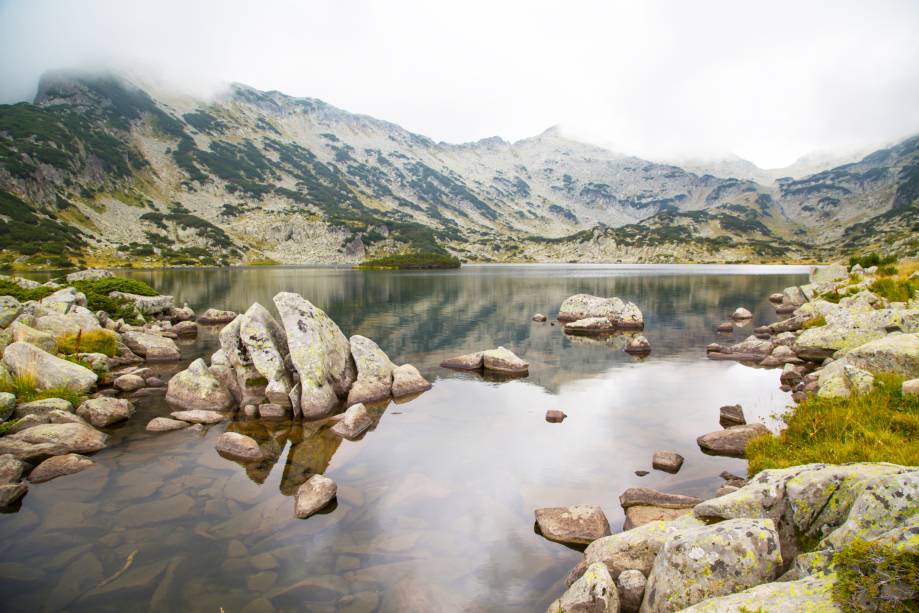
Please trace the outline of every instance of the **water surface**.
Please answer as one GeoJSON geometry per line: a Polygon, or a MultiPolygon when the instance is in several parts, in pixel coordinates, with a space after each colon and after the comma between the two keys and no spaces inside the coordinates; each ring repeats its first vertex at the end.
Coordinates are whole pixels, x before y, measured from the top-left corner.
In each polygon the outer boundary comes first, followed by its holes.
{"type": "MultiPolygon", "coordinates": [[[[378,422],[360,441],[341,441],[320,424],[235,419],[197,435],[185,431],[150,435],[143,430],[148,420],[170,410],[160,399],[139,400],[134,418],[111,430],[111,446],[94,456],[96,468],[31,487],[18,512],[0,516],[0,574],[5,584],[4,611],[116,611],[145,609],[160,611],[541,611],[564,590],[563,578],[581,557],[577,551],[542,539],[533,529],[534,508],[575,504],[601,504],[616,531],[624,521],[617,495],[632,485],[703,496],[713,495],[723,470],[744,474],[745,461],[703,455],[695,444],[696,436],[718,428],[718,406],[741,402],[750,421],[781,411],[789,399],[778,388],[778,372],[705,360],[705,344],[744,336],[755,326],[775,320],[767,295],[803,281],[804,268],[729,266],[477,266],[443,272],[388,272],[292,268],[125,271],[201,311],[210,306],[241,311],[257,300],[274,311],[271,297],[279,291],[296,291],[329,313],[345,333],[372,337],[396,363],[414,363],[435,387],[412,401],[374,406],[378,422]],[[580,292],[623,297],[642,308],[653,352],[644,359],[624,354],[622,336],[599,341],[565,336],[560,327],[529,320],[538,311],[553,317],[564,297],[580,292]],[[530,363],[529,377],[500,382],[438,368],[443,358],[503,344],[530,363]],[[303,521],[293,517],[293,492],[313,472],[323,472],[339,484],[335,507],[303,521]],[[216,437],[227,428],[255,436],[271,459],[250,466],[224,459],[213,450],[216,437]],[[633,471],[650,469],[651,455],[660,448],[680,452],[687,460],[676,476],[657,471],[640,478],[633,471]],[[730,336],[712,332],[739,305],[753,310],[756,319],[730,336]],[[559,425],[543,421],[549,408],[563,409],[570,417],[559,425]],[[111,581],[130,558],[129,569],[111,581]]],[[[203,328],[197,340],[180,342],[183,364],[163,367],[166,375],[217,349],[216,328],[203,328]]]]}

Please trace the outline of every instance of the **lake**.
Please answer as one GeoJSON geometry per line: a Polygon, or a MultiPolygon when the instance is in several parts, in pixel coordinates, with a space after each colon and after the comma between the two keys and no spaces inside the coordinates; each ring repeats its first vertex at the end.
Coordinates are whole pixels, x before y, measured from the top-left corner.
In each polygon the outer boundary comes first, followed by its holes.
{"type": "MultiPolygon", "coordinates": [[[[786,407],[790,396],[779,389],[778,371],[706,360],[705,345],[748,335],[753,327],[776,320],[767,295],[806,280],[806,268],[778,266],[528,265],[524,266],[468,266],[449,272],[356,271],[339,268],[264,268],[122,271],[117,274],[140,279],[200,312],[209,306],[242,312],[255,300],[274,311],[272,296],[279,291],[296,291],[327,312],[347,335],[360,334],[374,339],[396,364],[413,363],[434,387],[413,400],[372,408],[378,423],[360,441],[341,441],[318,423],[257,421],[238,417],[203,432],[146,433],[146,422],[170,410],[160,398],[139,399],[133,419],[110,431],[110,447],[94,455],[95,468],[31,487],[19,510],[0,516],[0,567],[5,611],[330,611],[541,611],[564,591],[564,577],[582,556],[577,550],[545,540],[533,530],[536,507],[601,504],[615,532],[622,528],[621,491],[637,486],[710,497],[721,483],[720,471],[745,475],[745,461],[701,454],[695,437],[718,428],[718,410],[721,405],[742,403],[748,421],[768,418],[786,407]],[[565,336],[560,326],[530,321],[537,311],[554,318],[563,299],[577,292],[620,297],[640,306],[653,353],[642,359],[623,353],[624,337],[601,340],[565,336]],[[504,345],[531,364],[528,378],[501,381],[439,368],[443,358],[504,345]],[[338,482],[337,502],[322,513],[301,521],[293,516],[293,492],[313,472],[322,472],[338,482]],[[214,449],[215,439],[226,429],[247,433],[269,450],[270,461],[250,466],[222,458],[214,449]],[[674,450],[687,458],[678,475],[650,469],[655,450],[674,450]],[[717,334],[713,329],[741,305],[754,312],[754,321],[730,334],[717,334]],[[544,413],[553,407],[569,414],[564,423],[546,423],[544,413]]],[[[156,368],[167,375],[218,349],[217,328],[202,327],[197,339],[179,342],[184,362],[156,368]]]]}

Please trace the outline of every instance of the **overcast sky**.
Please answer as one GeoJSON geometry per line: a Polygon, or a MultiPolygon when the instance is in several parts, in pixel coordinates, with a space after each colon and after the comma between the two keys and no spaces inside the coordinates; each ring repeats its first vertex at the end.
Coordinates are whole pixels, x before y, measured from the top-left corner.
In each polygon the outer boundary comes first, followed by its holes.
{"type": "Polygon", "coordinates": [[[152,73],[178,87],[206,94],[222,81],[235,81],[296,95],[317,97],[347,110],[374,115],[439,140],[462,142],[498,134],[511,141],[533,135],[556,123],[572,135],[624,152],[656,159],[711,156],[732,151],[765,167],[783,166],[810,151],[843,151],[884,143],[919,132],[919,0],[824,1],[622,2],[507,0],[278,2],[162,0],[143,2],[120,0],[0,0],[0,102],[30,100],[42,71],[65,67],[107,67],[152,73]]]}

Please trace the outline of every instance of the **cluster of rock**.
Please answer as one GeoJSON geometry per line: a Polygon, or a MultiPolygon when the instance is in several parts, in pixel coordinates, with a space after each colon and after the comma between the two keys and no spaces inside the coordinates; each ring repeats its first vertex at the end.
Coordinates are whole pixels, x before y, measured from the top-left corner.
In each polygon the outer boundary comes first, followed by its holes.
{"type": "MultiPolygon", "coordinates": [[[[675,517],[649,521],[613,535],[604,536],[602,512],[591,507],[539,510],[536,517],[543,534],[590,541],[583,559],[567,578],[568,590],[548,608],[550,612],[579,610],[590,611],[662,613],[682,610],[720,612],[749,611],[837,610],[830,593],[836,580],[832,555],[856,539],[889,543],[902,551],[919,554],[919,517],[914,510],[919,491],[919,469],[888,464],[865,463],[844,465],[813,464],[786,469],[762,471],[741,487],[709,500],[674,501],[675,517]],[[817,543],[805,550],[800,543],[817,543]]],[[[885,588],[907,600],[917,596],[917,585],[892,585],[885,588]]],[[[626,492],[624,505],[643,498],[643,492],[626,492]]]]}
{"type": "Polygon", "coordinates": [[[576,294],[565,299],[561,305],[557,319],[565,324],[564,329],[566,333],[584,335],[607,334],[622,330],[641,330],[645,326],[641,310],[633,303],[624,301],[617,297],[606,298],[585,294],[576,294]]]}

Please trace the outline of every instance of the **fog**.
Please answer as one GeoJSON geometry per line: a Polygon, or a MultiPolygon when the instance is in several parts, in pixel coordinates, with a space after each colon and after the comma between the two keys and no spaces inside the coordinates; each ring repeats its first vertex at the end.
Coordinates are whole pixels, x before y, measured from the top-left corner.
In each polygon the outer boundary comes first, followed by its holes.
{"type": "Polygon", "coordinates": [[[509,141],[531,136],[559,124],[565,133],[623,152],[655,159],[720,156],[732,152],[765,167],[785,166],[809,151],[841,153],[887,143],[919,131],[919,4],[913,0],[894,1],[758,2],[501,2],[343,1],[334,3],[161,0],[157,2],[24,0],[0,2],[0,102],[31,100],[41,73],[54,68],[82,68],[120,70],[205,97],[227,81],[318,98],[343,108],[392,121],[437,140],[464,142],[498,134],[509,141]]]}

